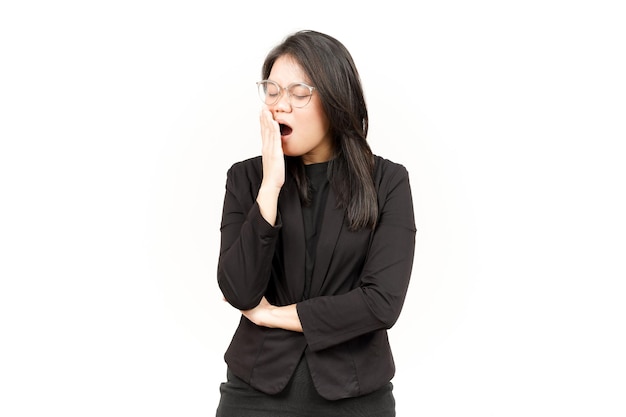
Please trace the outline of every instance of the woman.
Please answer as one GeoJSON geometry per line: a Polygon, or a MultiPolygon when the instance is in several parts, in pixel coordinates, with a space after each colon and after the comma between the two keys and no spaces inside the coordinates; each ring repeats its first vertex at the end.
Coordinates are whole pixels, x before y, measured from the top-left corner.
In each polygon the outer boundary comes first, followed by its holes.
{"type": "Polygon", "coordinates": [[[300,31],[288,37],[268,54],[263,66],[259,92],[265,105],[260,116],[262,147],[261,156],[234,164],[228,172],[222,221],[218,281],[226,301],[242,312],[242,318],[225,355],[228,382],[222,384],[217,416],[239,417],[254,416],[288,417],[307,416],[396,416],[391,382],[395,369],[386,331],[397,321],[405,298],[413,262],[415,230],[411,192],[406,168],[373,154],[366,140],[368,116],[358,72],[348,51],[337,39],[315,31],[300,31]]]}

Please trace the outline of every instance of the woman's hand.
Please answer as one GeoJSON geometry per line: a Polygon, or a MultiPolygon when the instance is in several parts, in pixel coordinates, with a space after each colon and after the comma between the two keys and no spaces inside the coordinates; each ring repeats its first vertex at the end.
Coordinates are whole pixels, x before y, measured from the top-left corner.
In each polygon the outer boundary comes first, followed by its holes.
{"type": "Polygon", "coordinates": [[[287,306],[278,307],[270,304],[264,296],[258,305],[252,309],[248,310],[242,310],[241,313],[249,320],[258,326],[283,329],[298,332],[303,332],[302,327],[297,312],[296,304],[292,304],[287,306]]]}
{"type": "Polygon", "coordinates": [[[285,179],[285,168],[281,137],[279,125],[273,118],[272,113],[265,106],[261,112],[260,119],[262,143],[263,185],[274,187],[279,189],[283,186],[285,179]]]}
{"type": "Polygon", "coordinates": [[[274,307],[269,303],[265,297],[263,297],[260,302],[255,308],[248,310],[241,310],[242,314],[249,320],[255,324],[259,326],[263,326],[267,327],[266,323],[268,322],[268,316],[270,313],[270,309],[274,307]]]}
{"type": "Polygon", "coordinates": [[[256,200],[259,205],[261,215],[270,225],[274,226],[276,222],[278,197],[285,180],[285,164],[279,125],[273,118],[272,114],[266,106],[261,112],[260,119],[262,142],[262,154],[263,176],[262,183],[256,200]]]}

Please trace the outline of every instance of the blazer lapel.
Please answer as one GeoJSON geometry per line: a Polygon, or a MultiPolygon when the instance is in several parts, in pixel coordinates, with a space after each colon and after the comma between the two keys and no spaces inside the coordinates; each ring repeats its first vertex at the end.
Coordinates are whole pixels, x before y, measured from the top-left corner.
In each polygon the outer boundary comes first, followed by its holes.
{"type": "Polygon", "coordinates": [[[334,250],[342,229],[344,218],[344,210],[337,207],[337,202],[335,194],[330,186],[327,198],[322,227],[318,241],[316,256],[311,285],[311,297],[318,295],[323,286],[334,250]]]}
{"type": "Polygon", "coordinates": [[[305,271],[305,236],[301,205],[295,182],[291,179],[283,188],[278,203],[278,207],[283,224],[282,243],[283,248],[282,254],[285,267],[285,279],[290,283],[286,286],[291,288],[290,295],[294,302],[300,301],[304,291],[305,271]]]}

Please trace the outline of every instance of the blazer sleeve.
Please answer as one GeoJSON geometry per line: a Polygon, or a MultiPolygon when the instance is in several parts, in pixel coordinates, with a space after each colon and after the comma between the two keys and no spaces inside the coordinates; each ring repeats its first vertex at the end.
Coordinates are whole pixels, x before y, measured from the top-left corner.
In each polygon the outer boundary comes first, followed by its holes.
{"type": "Polygon", "coordinates": [[[402,309],[409,283],[413,264],[416,232],[414,218],[413,205],[408,173],[404,167],[396,164],[394,170],[385,174],[379,189],[379,220],[372,237],[365,263],[360,276],[360,286],[345,294],[317,297],[297,303],[297,309],[308,345],[314,351],[321,350],[377,330],[391,328],[397,320],[402,309]]]}
{"type": "Polygon", "coordinates": [[[259,185],[255,185],[254,170],[239,164],[230,168],[227,174],[226,188],[224,200],[221,227],[221,243],[217,274],[218,278],[218,284],[226,300],[234,307],[241,310],[246,310],[257,306],[266,291],[271,273],[272,260],[275,249],[279,231],[282,226],[279,214],[275,226],[270,225],[262,216],[256,200],[256,192],[259,185]]]}

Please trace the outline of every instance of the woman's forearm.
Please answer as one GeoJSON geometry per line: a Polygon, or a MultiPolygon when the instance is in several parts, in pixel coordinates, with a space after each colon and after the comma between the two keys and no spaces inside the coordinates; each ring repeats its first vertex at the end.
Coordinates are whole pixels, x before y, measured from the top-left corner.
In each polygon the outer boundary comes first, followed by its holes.
{"type": "Polygon", "coordinates": [[[272,306],[264,297],[256,308],[248,310],[243,310],[242,314],[258,326],[273,328],[279,328],[290,331],[301,332],[303,331],[295,304],[284,306],[272,306]]]}

